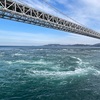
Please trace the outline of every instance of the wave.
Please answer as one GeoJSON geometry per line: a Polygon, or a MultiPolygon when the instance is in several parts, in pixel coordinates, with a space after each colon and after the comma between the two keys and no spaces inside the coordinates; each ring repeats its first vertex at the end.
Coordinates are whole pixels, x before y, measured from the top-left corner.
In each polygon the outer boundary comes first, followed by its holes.
{"type": "Polygon", "coordinates": [[[98,76],[100,75],[100,70],[93,68],[92,71],[94,72],[93,75],[98,76]]]}
{"type": "Polygon", "coordinates": [[[83,64],[84,66],[82,59],[74,56],[66,56],[59,60],[59,63],[58,63],[61,71],[73,71],[78,68],[83,68],[83,64]]]}
{"type": "Polygon", "coordinates": [[[11,55],[13,56],[28,56],[26,54],[16,53],[14,54],[11,55]]]}
{"type": "Polygon", "coordinates": [[[77,57],[71,56],[72,60],[76,61],[76,63],[82,64],[82,59],[81,59],[77,57]]]}
{"type": "Polygon", "coordinates": [[[14,63],[11,61],[3,61],[3,63],[10,64],[10,65],[14,63]]]}
{"type": "Polygon", "coordinates": [[[27,61],[23,60],[19,60],[14,63],[16,63],[29,64],[33,64],[46,65],[50,63],[51,62],[42,61],[44,60],[32,61],[27,61]]]}
{"type": "Polygon", "coordinates": [[[79,77],[78,78],[90,75],[94,75],[95,76],[100,75],[100,71],[97,70],[93,68],[85,68],[83,69],[77,69],[74,71],[49,71],[45,70],[41,71],[35,70],[30,70],[26,71],[26,74],[30,77],[37,77],[38,78],[43,77],[48,78],[49,77],[51,79],[63,79],[69,77],[73,77],[71,76],[75,77],[79,77]]]}
{"type": "Polygon", "coordinates": [[[62,59],[56,61],[60,61],[58,63],[55,61],[54,60],[50,61],[46,61],[43,59],[41,59],[36,61],[28,60],[30,61],[26,60],[22,60],[10,61],[6,61],[4,62],[11,65],[12,64],[20,64],[18,65],[23,64],[35,65],[39,65],[40,66],[36,66],[35,68],[32,68],[28,70],[27,68],[25,69],[27,74],[32,76],[47,77],[63,77],[74,76],[78,76],[78,77],[91,74],[94,75],[100,75],[100,71],[92,66],[91,66],[89,62],[84,62],[81,58],[73,56],[67,56],[62,59]],[[39,68],[40,67],[42,68],[39,68]]]}
{"type": "Polygon", "coordinates": [[[46,77],[57,77],[62,78],[70,76],[79,76],[77,77],[88,75],[89,73],[89,71],[90,73],[92,69],[88,68],[83,69],[79,68],[81,69],[77,69],[74,71],[51,71],[43,70],[45,71],[31,70],[31,69],[27,71],[26,70],[26,74],[33,76],[46,77]]]}
{"type": "Polygon", "coordinates": [[[19,60],[15,61],[5,61],[5,63],[10,64],[34,64],[43,65],[52,64],[52,62],[42,60],[34,61],[30,61],[22,60],[19,60]]]}

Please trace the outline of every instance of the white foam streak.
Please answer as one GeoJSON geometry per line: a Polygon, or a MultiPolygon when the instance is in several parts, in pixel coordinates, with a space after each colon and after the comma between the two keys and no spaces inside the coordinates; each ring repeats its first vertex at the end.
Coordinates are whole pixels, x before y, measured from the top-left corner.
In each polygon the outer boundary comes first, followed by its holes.
{"type": "Polygon", "coordinates": [[[92,68],[94,67],[89,68],[91,67],[87,68],[78,68],[74,71],[51,71],[45,70],[41,71],[37,70],[33,70],[31,69],[26,72],[26,74],[30,75],[28,76],[37,77],[45,77],[58,78],[64,78],[72,76],[77,77],[79,77],[89,75],[100,75],[100,71],[99,71],[96,69],[92,68]]]}
{"type": "Polygon", "coordinates": [[[93,75],[99,76],[100,74],[100,70],[94,69],[94,71],[93,75]]]}
{"type": "Polygon", "coordinates": [[[77,76],[86,75],[88,74],[88,70],[84,69],[77,69],[74,71],[46,71],[48,70],[43,71],[31,70],[28,71],[30,72],[26,73],[33,76],[38,76],[43,77],[41,76],[46,77],[50,76],[57,77],[63,77],[72,76],[79,75],[77,76]]]}
{"type": "Polygon", "coordinates": [[[81,65],[82,63],[82,59],[81,59],[77,57],[72,56],[72,58],[77,60],[79,60],[75,62],[79,64],[81,65]]]}
{"type": "Polygon", "coordinates": [[[12,57],[17,56],[28,56],[26,54],[14,53],[16,54],[12,54],[12,57]]]}
{"type": "Polygon", "coordinates": [[[22,64],[34,64],[32,65],[36,64],[43,65],[52,64],[52,62],[47,62],[42,60],[34,61],[28,61],[22,60],[19,60],[15,61],[5,61],[5,63],[10,64],[17,64],[15,63],[19,64],[17,63],[22,64]]]}

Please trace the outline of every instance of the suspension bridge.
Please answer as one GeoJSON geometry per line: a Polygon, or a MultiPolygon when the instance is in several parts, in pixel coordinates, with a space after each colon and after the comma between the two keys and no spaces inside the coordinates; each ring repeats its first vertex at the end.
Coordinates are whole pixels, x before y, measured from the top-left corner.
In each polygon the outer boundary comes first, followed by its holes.
{"type": "Polygon", "coordinates": [[[74,33],[76,34],[83,35],[95,38],[100,39],[100,33],[97,32],[82,25],[80,25],[76,23],[69,21],[59,17],[46,13],[33,8],[26,5],[24,5],[20,3],[10,0],[0,0],[0,18],[2,18],[15,21],[26,23],[34,25],[36,25],[40,26],[54,29],[63,31],[68,32],[74,33]]]}

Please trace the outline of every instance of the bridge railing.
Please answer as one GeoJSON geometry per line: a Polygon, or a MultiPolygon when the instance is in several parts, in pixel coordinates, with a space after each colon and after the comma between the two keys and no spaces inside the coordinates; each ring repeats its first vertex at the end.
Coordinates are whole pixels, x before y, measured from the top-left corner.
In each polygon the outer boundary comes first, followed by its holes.
{"type": "Polygon", "coordinates": [[[23,5],[19,3],[15,2],[11,0],[0,0],[0,17],[12,20],[19,21],[31,24],[35,24],[40,26],[49,27],[47,28],[52,28],[64,31],[71,32],[78,34],[89,36],[97,38],[100,38],[100,34],[96,32],[95,31],[82,26],[75,23],[73,23],[69,21],[63,19],[56,16],[51,15],[40,11],[27,6],[28,5],[23,5]]]}

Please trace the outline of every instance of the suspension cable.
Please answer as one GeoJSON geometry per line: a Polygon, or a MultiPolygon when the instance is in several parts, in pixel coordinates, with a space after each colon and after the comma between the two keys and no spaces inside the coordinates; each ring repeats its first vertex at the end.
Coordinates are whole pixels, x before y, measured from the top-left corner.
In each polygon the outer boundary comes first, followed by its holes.
{"type": "Polygon", "coordinates": [[[41,0],[54,10],[58,13],[58,12],[63,15],[67,18],[71,19],[71,20],[80,25],[86,27],[86,26],[80,23],[74,19],[70,17],[66,14],[59,10],[48,2],[46,1],[48,0],[41,0]]]}

